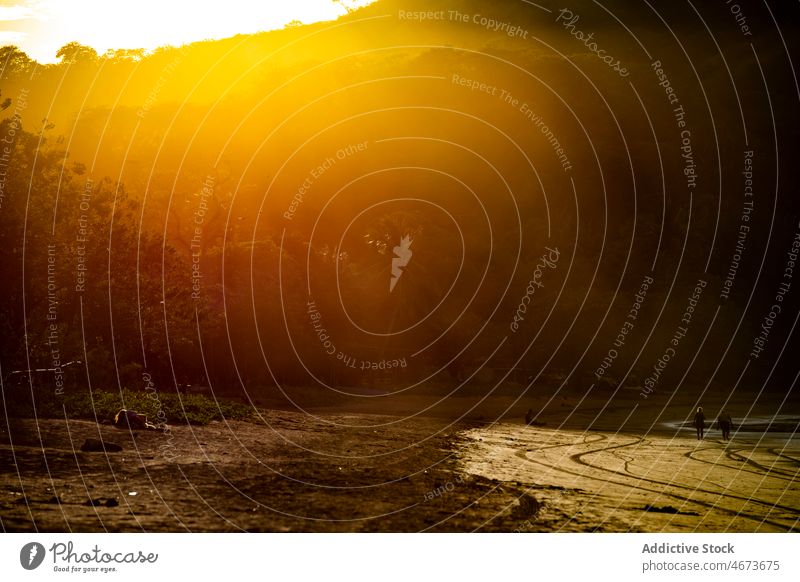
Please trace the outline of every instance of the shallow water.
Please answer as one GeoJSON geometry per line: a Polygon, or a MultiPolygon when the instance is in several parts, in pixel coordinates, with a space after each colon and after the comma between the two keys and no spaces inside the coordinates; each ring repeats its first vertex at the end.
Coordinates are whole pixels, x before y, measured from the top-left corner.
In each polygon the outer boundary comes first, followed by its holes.
{"type": "MultiPolygon", "coordinates": [[[[731,431],[732,439],[744,439],[755,442],[766,438],[782,440],[788,443],[800,439],[800,415],[775,415],[773,416],[752,416],[744,419],[733,417],[733,424],[735,430],[731,431]]],[[[695,433],[695,428],[691,419],[686,420],[675,420],[661,423],[662,427],[676,430],[687,435],[695,433]]],[[[720,437],[721,432],[717,427],[715,418],[710,422],[706,421],[706,437],[720,437]]]]}

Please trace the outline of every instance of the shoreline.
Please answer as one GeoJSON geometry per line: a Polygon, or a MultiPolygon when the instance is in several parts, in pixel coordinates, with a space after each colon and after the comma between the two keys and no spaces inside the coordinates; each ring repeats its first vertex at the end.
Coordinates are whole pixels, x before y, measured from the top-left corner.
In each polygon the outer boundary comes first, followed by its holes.
{"type": "Polygon", "coordinates": [[[756,444],[744,438],[725,442],[714,437],[701,440],[680,434],[664,436],[653,433],[642,435],[627,431],[616,432],[556,429],[499,424],[491,429],[466,431],[467,442],[461,462],[464,471],[476,475],[491,475],[505,482],[515,482],[542,507],[536,519],[529,522],[528,528],[537,531],[581,531],[581,527],[592,524],[604,531],[629,532],[722,532],[797,531],[800,527],[800,440],[763,436],[756,444]]]}

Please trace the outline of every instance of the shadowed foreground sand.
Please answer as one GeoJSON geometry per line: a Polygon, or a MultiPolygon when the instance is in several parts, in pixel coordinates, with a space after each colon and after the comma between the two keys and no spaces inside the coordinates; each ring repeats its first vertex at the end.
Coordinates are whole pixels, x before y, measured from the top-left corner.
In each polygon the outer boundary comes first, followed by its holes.
{"type": "Polygon", "coordinates": [[[456,470],[455,434],[462,428],[440,419],[411,418],[358,414],[327,414],[316,416],[283,411],[262,411],[264,424],[241,422],[213,422],[206,426],[172,426],[169,438],[160,432],[128,432],[86,421],[42,420],[19,420],[0,432],[0,523],[3,531],[365,531],[470,531],[482,525],[485,531],[510,531],[519,523],[512,511],[519,497],[515,487],[499,487],[484,477],[463,475],[456,470]],[[79,449],[87,437],[122,445],[121,453],[84,452],[79,449]]]}

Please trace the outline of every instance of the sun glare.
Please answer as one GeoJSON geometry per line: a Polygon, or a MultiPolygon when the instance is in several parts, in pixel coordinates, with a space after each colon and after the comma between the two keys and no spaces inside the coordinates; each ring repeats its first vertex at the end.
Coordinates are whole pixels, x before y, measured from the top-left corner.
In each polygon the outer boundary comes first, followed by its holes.
{"type": "Polygon", "coordinates": [[[90,46],[101,54],[109,49],[140,48],[151,50],[164,45],[178,45],[206,39],[219,39],[239,34],[278,29],[296,20],[304,24],[335,19],[350,9],[369,4],[369,0],[338,2],[331,0],[296,0],[284,3],[243,0],[167,0],[110,1],[106,0],[18,0],[0,3],[0,44],[15,44],[39,62],[47,63],[56,62],[56,50],[72,40],[90,46]]]}

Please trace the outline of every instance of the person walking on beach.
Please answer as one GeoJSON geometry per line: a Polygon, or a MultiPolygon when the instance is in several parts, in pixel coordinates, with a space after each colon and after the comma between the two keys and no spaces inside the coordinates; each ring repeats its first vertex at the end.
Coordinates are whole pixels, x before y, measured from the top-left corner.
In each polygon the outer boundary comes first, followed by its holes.
{"type": "Polygon", "coordinates": [[[698,407],[697,411],[694,417],[694,423],[697,433],[697,439],[702,440],[704,435],[705,423],[705,418],[702,407],[698,407]]]}
{"type": "Polygon", "coordinates": [[[533,422],[534,416],[533,410],[529,408],[525,416],[525,421],[526,425],[530,425],[533,422]]]}
{"type": "Polygon", "coordinates": [[[723,440],[729,440],[730,436],[730,430],[732,427],[732,419],[730,415],[727,410],[723,410],[719,415],[717,422],[722,433],[723,440]]]}

